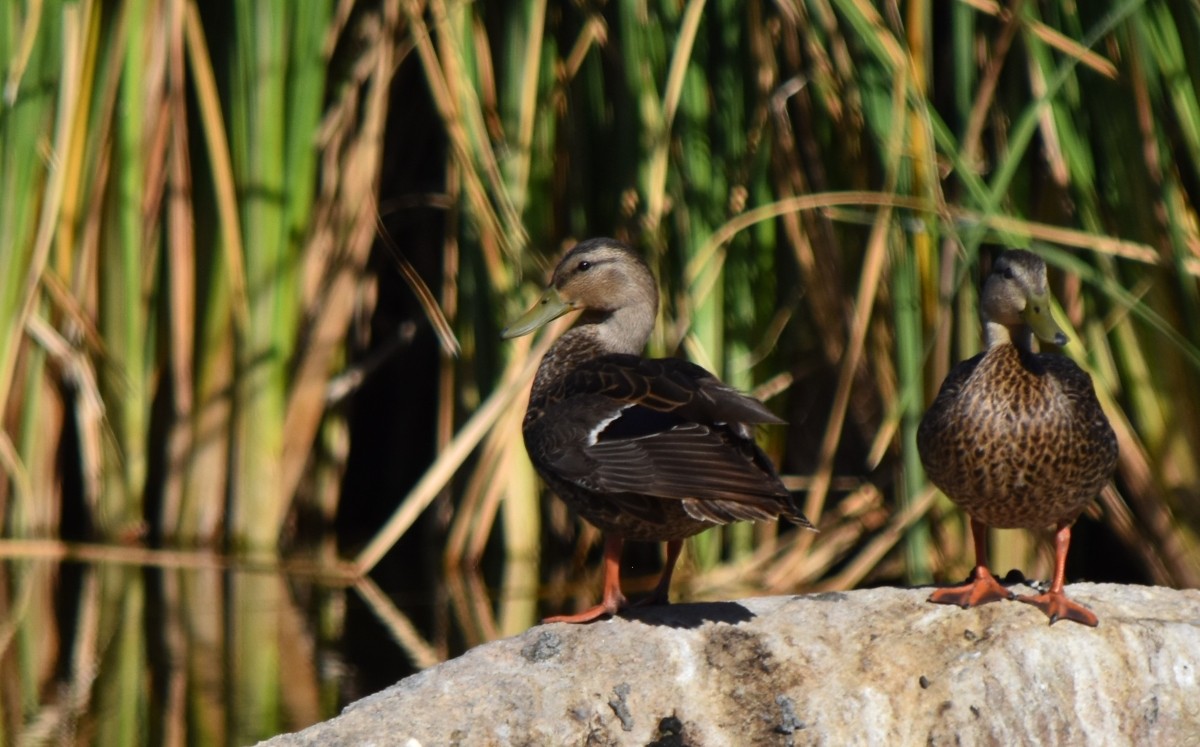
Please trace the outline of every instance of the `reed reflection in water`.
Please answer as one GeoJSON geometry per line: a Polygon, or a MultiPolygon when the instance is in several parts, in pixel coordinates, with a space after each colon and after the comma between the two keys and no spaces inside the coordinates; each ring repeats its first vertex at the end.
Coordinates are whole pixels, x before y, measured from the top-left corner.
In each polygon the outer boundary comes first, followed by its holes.
{"type": "Polygon", "coordinates": [[[538,560],[490,562],[487,580],[476,572],[422,575],[417,587],[386,563],[376,572],[382,586],[369,577],[352,582],[309,566],[306,570],[230,568],[214,555],[131,550],[121,563],[94,559],[115,551],[64,552],[60,543],[2,542],[0,566],[0,745],[245,745],[333,717],[348,703],[481,643],[528,629],[546,612],[538,597],[538,560]]]}
{"type": "Polygon", "coordinates": [[[247,744],[330,717],[342,707],[340,667],[329,663],[329,642],[339,639],[344,590],[291,579],[279,572],[68,562],[46,559],[9,559],[0,564],[0,731],[2,744],[203,745],[247,744]]]}

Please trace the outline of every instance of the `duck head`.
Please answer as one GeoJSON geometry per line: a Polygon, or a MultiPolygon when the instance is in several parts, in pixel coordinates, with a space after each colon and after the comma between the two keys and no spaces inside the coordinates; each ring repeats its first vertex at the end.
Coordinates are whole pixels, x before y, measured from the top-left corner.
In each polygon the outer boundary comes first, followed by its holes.
{"type": "Polygon", "coordinates": [[[1054,320],[1051,309],[1052,298],[1048,288],[1046,263],[1034,253],[1019,249],[1010,249],[1001,254],[984,284],[980,306],[988,347],[1010,341],[1027,350],[1031,345],[1031,336],[1060,346],[1067,344],[1067,336],[1054,320]]]}
{"type": "Polygon", "coordinates": [[[654,278],[645,262],[626,245],[611,238],[596,238],[580,242],[566,254],[555,269],[550,286],[532,308],[501,332],[503,338],[508,339],[527,334],[571,311],[582,311],[578,326],[589,326],[607,352],[639,353],[645,345],[653,328],[658,308],[658,289],[654,278]]]}

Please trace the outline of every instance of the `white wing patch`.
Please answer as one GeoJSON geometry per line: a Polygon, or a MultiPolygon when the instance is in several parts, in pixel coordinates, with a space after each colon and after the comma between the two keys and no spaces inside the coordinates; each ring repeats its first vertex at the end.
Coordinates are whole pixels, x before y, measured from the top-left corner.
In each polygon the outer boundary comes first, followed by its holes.
{"type": "Polygon", "coordinates": [[[611,416],[602,420],[593,427],[588,433],[586,442],[587,446],[593,446],[597,444],[600,434],[613,422],[622,416],[626,409],[634,405],[631,403],[626,403],[618,408],[611,416]]]}

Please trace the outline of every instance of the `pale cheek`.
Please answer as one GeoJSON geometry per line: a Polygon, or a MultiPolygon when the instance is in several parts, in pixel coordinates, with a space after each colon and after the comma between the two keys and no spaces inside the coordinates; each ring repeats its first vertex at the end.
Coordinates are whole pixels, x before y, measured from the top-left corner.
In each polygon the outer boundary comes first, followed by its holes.
{"type": "Polygon", "coordinates": [[[1024,310],[1025,303],[1007,303],[1003,304],[998,302],[987,305],[989,306],[984,309],[988,319],[1006,325],[1017,325],[1022,323],[1022,319],[1021,314],[1024,310]]]}

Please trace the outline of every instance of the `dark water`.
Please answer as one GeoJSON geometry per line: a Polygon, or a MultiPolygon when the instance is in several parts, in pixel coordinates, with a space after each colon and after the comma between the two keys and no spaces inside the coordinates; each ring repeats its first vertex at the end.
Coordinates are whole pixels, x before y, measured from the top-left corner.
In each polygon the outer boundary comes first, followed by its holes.
{"type": "Polygon", "coordinates": [[[332,717],[349,703],[481,642],[524,631],[539,618],[536,563],[507,562],[493,568],[488,581],[476,573],[418,577],[404,573],[404,560],[385,564],[367,581],[349,586],[308,573],[228,568],[199,554],[169,566],[128,561],[85,562],[30,558],[0,560],[0,744],[123,745],[245,745],[332,717]]]}
{"type": "Polygon", "coordinates": [[[145,744],[244,745],[332,717],[347,703],[385,681],[393,681],[415,670],[413,663],[380,622],[372,623],[372,610],[353,589],[280,573],[207,568],[165,568],[116,563],[82,563],[23,559],[0,562],[0,744],[130,745],[145,744]]]}
{"type": "Polygon", "coordinates": [[[86,744],[109,745],[164,744],[244,744],[327,717],[339,708],[346,670],[333,643],[344,620],[346,590],[293,581],[278,573],[233,571],[220,568],[164,568],[121,563],[83,563],[23,558],[0,563],[4,628],[0,638],[0,695],[3,705],[3,744],[86,744]]]}

